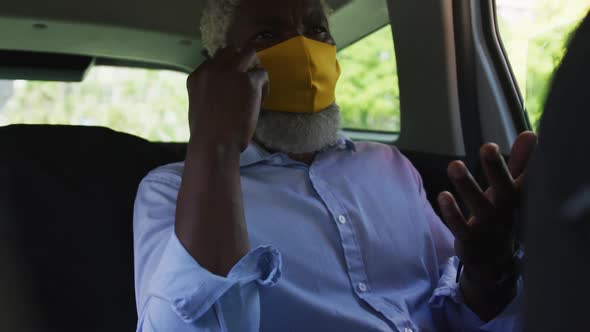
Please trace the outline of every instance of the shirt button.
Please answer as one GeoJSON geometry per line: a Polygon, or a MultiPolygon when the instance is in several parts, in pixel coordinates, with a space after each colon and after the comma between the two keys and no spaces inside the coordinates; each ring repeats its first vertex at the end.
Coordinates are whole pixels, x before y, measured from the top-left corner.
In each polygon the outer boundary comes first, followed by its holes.
{"type": "Polygon", "coordinates": [[[361,292],[365,292],[367,291],[367,287],[365,283],[361,282],[357,284],[359,285],[357,286],[359,291],[361,292]]]}
{"type": "Polygon", "coordinates": [[[338,218],[338,222],[342,224],[345,224],[346,222],[346,217],[343,215],[339,215],[338,218]]]}

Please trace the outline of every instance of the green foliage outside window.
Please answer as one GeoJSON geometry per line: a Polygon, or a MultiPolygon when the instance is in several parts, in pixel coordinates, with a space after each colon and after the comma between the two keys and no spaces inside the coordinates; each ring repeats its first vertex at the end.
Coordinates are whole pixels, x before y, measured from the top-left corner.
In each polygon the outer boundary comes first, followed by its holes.
{"type": "Polygon", "coordinates": [[[590,0],[498,0],[499,12],[499,25],[502,38],[518,83],[525,101],[525,107],[535,131],[538,127],[547,94],[550,88],[553,75],[555,70],[560,64],[566,52],[568,43],[572,34],[575,30],[590,8],[590,0]],[[511,6],[522,11],[522,14],[510,16],[507,10],[503,10],[502,6],[511,6]]]}
{"type": "Polygon", "coordinates": [[[337,88],[337,102],[341,108],[343,123],[345,128],[400,132],[400,97],[396,62],[391,27],[386,26],[368,37],[346,48],[339,53],[339,59],[342,69],[342,75],[337,88]]]}
{"type": "MultiPolygon", "coordinates": [[[[73,83],[20,81],[16,82],[13,95],[3,110],[0,106],[0,125],[16,123],[78,124],[104,126],[157,141],[187,141],[189,136],[187,120],[188,100],[185,86],[186,74],[164,71],[102,67],[95,67],[82,83],[73,83]]],[[[399,131],[399,92],[391,32],[391,28],[387,27],[340,52],[339,59],[343,73],[338,85],[337,98],[342,110],[344,126],[348,128],[399,131]]]]}
{"type": "Polygon", "coordinates": [[[0,112],[0,125],[14,123],[70,124],[104,126],[120,131],[134,134],[151,140],[162,141],[188,141],[188,102],[185,85],[186,75],[174,72],[165,71],[102,67],[96,67],[91,70],[87,78],[81,83],[40,82],[34,81],[16,81],[13,96],[0,112]]]}

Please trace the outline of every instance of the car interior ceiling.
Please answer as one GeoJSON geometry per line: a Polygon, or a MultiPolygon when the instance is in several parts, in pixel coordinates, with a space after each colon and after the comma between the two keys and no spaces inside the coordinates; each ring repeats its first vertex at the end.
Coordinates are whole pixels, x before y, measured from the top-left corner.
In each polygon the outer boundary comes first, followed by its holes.
{"type": "MultiPolygon", "coordinates": [[[[114,62],[124,66],[142,64],[160,68],[172,68],[179,71],[190,72],[205,59],[202,53],[203,47],[200,40],[198,24],[194,19],[200,16],[206,0],[187,1],[183,0],[175,0],[173,5],[163,6],[160,0],[145,0],[139,7],[135,2],[111,0],[96,2],[84,2],[73,0],[56,0],[49,3],[32,0],[4,2],[0,11],[0,39],[3,43],[1,49],[80,55],[114,62]],[[87,36],[93,36],[90,43],[87,36]]],[[[389,19],[387,12],[387,2],[383,0],[327,0],[334,12],[331,16],[333,27],[332,32],[340,47],[345,47],[386,25],[389,19]]]]}

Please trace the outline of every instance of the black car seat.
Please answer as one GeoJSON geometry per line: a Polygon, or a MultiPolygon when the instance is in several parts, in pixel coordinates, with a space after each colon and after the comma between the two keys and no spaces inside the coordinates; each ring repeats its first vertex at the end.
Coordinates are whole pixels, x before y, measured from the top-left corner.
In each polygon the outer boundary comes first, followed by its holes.
{"type": "Polygon", "coordinates": [[[527,220],[526,224],[525,249],[527,260],[525,267],[526,331],[588,331],[588,300],[590,293],[590,139],[587,129],[590,123],[590,14],[582,24],[570,44],[568,52],[554,78],[552,89],[547,100],[539,132],[539,144],[531,166],[526,207],[527,220]]]}
{"type": "MultiPolygon", "coordinates": [[[[10,290],[1,294],[0,319],[22,317],[38,331],[135,331],[137,320],[134,295],[132,218],[135,194],[141,179],[154,167],[184,159],[183,146],[157,144],[129,135],[97,127],[26,125],[14,125],[0,128],[0,227],[2,243],[1,289],[10,290]]],[[[15,321],[12,326],[26,326],[15,321]]]]}

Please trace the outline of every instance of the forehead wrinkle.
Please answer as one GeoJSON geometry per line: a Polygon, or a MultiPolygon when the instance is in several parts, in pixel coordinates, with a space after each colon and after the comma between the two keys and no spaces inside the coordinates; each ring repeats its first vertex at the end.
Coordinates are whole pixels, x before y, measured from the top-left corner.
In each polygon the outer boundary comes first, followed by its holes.
{"type": "Polygon", "coordinates": [[[296,20],[297,15],[292,2],[285,4],[287,5],[278,6],[274,9],[269,11],[265,10],[254,10],[249,6],[247,1],[243,0],[238,9],[241,12],[238,18],[244,19],[248,22],[259,25],[281,26],[292,25],[296,20]]]}
{"type": "MultiPolygon", "coordinates": [[[[283,5],[278,8],[284,8],[285,14],[283,22],[279,22],[284,24],[299,25],[312,21],[325,21],[326,19],[323,7],[320,1],[316,0],[292,0],[283,5]]],[[[279,23],[277,18],[274,23],[279,23]]],[[[276,19],[276,16],[272,17],[276,19]]]]}
{"type": "Polygon", "coordinates": [[[285,19],[283,23],[286,23],[286,25],[295,26],[301,25],[300,24],[302,20],[302,8],[301,10],[302,5],[301,1],[287,1],[287,6],[284,5],[280,8],[285,8],[286,12],[285,19]]]}
{"type": "Polygon", "coordinates": [[[304,23],[307,24],[314,24],[318,22],[325,23],[329,22],[323,10],[319,9],[320,10],[311,9],[308,14],[304,16],[304,23]]]}
{"type": "Polygon", "coordinates": [[[266,26],[275,28],[288,27],[295,27],[311,25],[319,23],[327,23],[328,21],[324,10],[320,2],[312,2],[304,0],[298,0],[287,3],[286,6],[281,6],[269,13],[262,11],[252,10],[251,7],[242,7],[243,12],[242,19],[246,20],[251,24],[258,26],[266,26]]]}

